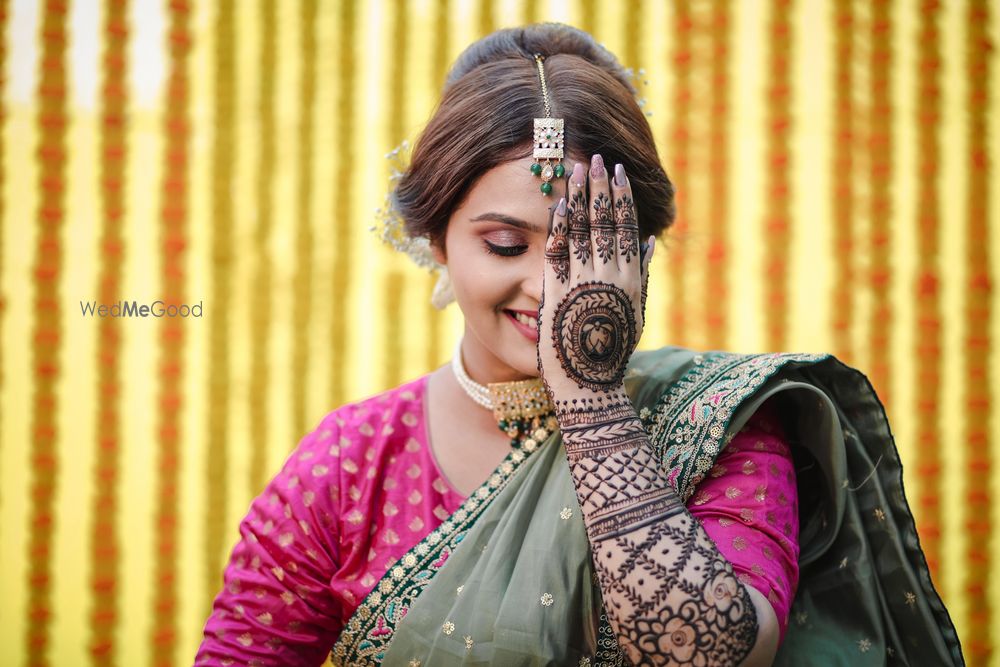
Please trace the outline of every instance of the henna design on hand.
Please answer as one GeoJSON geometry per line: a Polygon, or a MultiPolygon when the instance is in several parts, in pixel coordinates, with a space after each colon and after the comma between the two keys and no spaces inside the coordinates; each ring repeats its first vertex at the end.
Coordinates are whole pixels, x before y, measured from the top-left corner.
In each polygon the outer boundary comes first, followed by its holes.
{"type": "Polygon", "coordinates": [[[581,388],[607,392],[620,385],[629,359],[638,342],[636,324],[631,301],[626,293],[617,285],[596,281],[577,284],[554,309],[552,331],[553,345],[565,374],[581,388]]]}
{"type": "Polygon", "coordinates": [[[699,523],[690,514],[654,459],[653,448],[626,394],[620,389],[611,395],[554,402],[592,549],[596,573],[617,640],[631,662],[638,665],[713,664],[739,664],[754,647],[758,630],[756,611],[749,594],[699,523]]]}
{"type": "Polygon", "coordinates": [[[552,267],[557,278],[560,282],[565,284],[569,278],[569,246],[567,238],[567,226],[564,218],[556,217],[554,223],[551,237],[545,251],[545,258],[552,267]]]}
{"type": "Polygon", "coordinates": [[[587,203],[584,193],[580,190],[573,194],[568,205],[569,235],[576,258],[585,266],[591,255],[590,222],[587,203]]]}
{"type": "Polygon", "coordinates": [[[613,260],[615,252],[615,224],[610,199],[607,194],[602,192],[597,195],[593,204],[595,217],[593,225],[595,249],[595,254],[601,258],[605,265],[613,260]]]}
{"type": "Polygon", "coordinates": [[[747,590],[737,579],[730,563],[720,556],[717,548],[694,518],[686,513],[674,523],[662,522],[602,545],[604,553],[615,551],[623,555],[612,563],[598,564],[598,577],[601,583],[632,597],[634,602],[617,607],[609,606],[608,615],[617,630],[620,644],[631,661],[640,665],[674,665],[678,664],[737,665],[749,654],[756,641],[758,622],[755,608],[747,590]],[[650,579],[659,583],[654,595],[647,597],[635,594],[650,579]]]}
{"type": "Polygon", "coordinates": [[[630,195],[624,194],[615,201],[615,224],[618,232],[620,253],[627,263],[638,254],[639,240],[639,230],[636,217],[634,203],[630,195]]]}

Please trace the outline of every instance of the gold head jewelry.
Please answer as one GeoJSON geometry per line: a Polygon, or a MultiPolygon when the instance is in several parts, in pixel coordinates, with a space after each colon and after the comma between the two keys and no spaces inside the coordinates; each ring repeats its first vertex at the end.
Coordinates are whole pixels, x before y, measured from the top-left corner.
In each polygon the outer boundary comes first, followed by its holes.
{"type": "Polygon", "coordinates": [[[536,176],[540,176],[543,182],[540,187],[541,192],[546,196],[552,192],[551,179],[560,178],[565,174],[565,168],[561,161],[564,156],[564,119],[552,117],[544,71],[544,57],[540,54],[534,55],[541,85],[545,114],[545,118],[534,118],[534,142],[533,155],[534,161],[530,168],[531,172],[536,176]]]}

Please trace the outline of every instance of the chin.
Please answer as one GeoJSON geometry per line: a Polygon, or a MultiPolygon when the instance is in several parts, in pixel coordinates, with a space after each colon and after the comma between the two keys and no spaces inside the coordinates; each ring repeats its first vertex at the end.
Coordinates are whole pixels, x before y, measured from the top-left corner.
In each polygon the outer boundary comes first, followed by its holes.
{"type": "Polygon", "coordinates": [[[516,359],[512,359],[511,367],[520,373],[530,378],[535,378],[539,377],[537,358],[537,352],[535,348],[531,348],[530,355],[518,354],[516,359]]]}

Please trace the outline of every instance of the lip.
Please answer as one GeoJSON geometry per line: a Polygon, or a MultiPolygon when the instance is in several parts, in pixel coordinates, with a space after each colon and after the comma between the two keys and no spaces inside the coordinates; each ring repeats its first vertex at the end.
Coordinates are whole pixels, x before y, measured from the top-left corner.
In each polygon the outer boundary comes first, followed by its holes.
{"type": "Polygon", "coordinates": [[[534,317],[537,317],[537,311],[535,312],[518,310],[504,310],[504,314],[517,330],[529,340],[534,343],[537,343],[538,339],[537,329],[528,327],[517,320],[512,314],[514,312],[534,317]]]}

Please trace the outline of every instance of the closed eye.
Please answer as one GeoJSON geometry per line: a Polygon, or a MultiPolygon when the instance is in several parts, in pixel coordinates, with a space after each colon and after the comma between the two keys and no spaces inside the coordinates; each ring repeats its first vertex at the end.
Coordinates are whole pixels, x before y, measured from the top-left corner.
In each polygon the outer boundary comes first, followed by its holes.
{"type": "Polygon", "coordinates": [[[521,245],[507,246],[494,244],[487,240],[483,239],[488,254],[504,256],[514,256],[522,254],[527,250],[528,246],[523,244],[521,245]]]}

